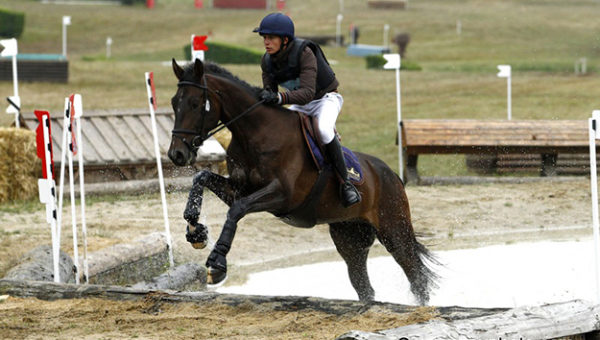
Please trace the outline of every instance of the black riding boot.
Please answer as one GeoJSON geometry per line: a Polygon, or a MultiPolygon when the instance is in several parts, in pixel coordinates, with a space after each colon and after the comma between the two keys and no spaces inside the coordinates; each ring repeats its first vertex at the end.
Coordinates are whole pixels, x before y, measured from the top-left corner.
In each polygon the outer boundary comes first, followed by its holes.
{"type": "Polygon", "coordinates": [[[335,137],[330,143],[325,145],[325,149],[328,157],[343,181],[340,185],[340,198],[344,207],[348,207],[361,201],[361,197],[360,194],[353,184],[349,181],[348,176],[347,169],[341,146],[337,137],[335,137]]]}

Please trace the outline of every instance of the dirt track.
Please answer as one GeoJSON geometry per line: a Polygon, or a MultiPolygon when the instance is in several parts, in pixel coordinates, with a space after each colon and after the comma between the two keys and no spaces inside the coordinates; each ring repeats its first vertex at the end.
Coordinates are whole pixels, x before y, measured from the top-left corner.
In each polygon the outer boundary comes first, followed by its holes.
{"type": "MultiPolygon", "coordinates": [[[[351,329],[376,330],[400,326],[408,317],[418,319],[436,313],[430,309],[413,316],[391,314],[387,311],[373,311],[363,314],[336,316],[323,313],[267,311],[251,304],[234,308],[222,305],[164,304],[149,311],[148,302],[118,302],[99,300],[70,300],[47,302],[12,297],[0,303],[0,334],[13,338],[88,338],[93,339],[120,338],[277,339],[331,339],[351,329]]],[[[438,186],[411,186],[407,188],[415,229],[424,236],[422,240],[434,250],[474,247],[490,244],[504,244],[534,240],[575,240],[591,237],[591,223],[589,179],[581,178],[576,180],[546,181],[517,184],[493,184],[438,186]]],[[[253,214],[242,220],[229,259],[231,266],[229,284],[240,284],[249,272],[327,260],[339,260],[325,226],[318,226],[310,230],[290,228],[268,214],[253,214]]],[[[113,202],[97,201],[86,208],[90,249],[103,247],[162,228],[162,218],[158,193],[113,202]]],[[[33,213],[0,213],[0,277],[21,254],[43,242],[48,243],[50,234],[41,209],[33,213]]],[[[171,228],[174,237],[177,262],[197,261],[203,263],[209,251],[196,251],[185,242],[181,217],[186,198],[186,193],[173,193],[168,196],[171,228]]],[[[210,195],[205,201],[206,221],[213,237],[217,236],[227,207],[210,195]]],[[[64,229],[63,248],[69,252],[70,232],[64,229]]],[[[371,256],[386,254],[380,245],[375,245],[371,256]]],[[[63,219],[70,222],[68,213],[63,219]]]]}

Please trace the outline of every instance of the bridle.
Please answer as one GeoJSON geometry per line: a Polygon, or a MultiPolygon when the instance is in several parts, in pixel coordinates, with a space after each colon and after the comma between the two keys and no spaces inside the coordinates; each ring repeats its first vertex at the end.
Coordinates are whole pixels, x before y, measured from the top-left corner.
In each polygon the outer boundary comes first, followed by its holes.
{"type": "MultiPolygon", "coordinates": [[[[203,92],[203,99],[201,107],[201,124],[199,130],[183,129],[172,129],[172,136],[180,139],[187,147],[191,152],[196,153],[200,146],[208,139],[223,129],[228,127],[234,122],[250,112],[265,101],[263,100],[258,101],[243,112],[227,122],[221,122],[210,132],[203,136],[202,137],[202,132],[204,129],[205,118],[210,109],[210,102],[208,96],[209,88],[205,85],[190,81],[179,81],[177,85],[178,87],[187,86],[192,86],[201,89],[203,92]],[[182,134],[187,135],[192,135],[193,139],[189,143],[187,140],[182,134]]],[[[207,84],[205,75],[203,79],[204,84],[207,84]]]]}

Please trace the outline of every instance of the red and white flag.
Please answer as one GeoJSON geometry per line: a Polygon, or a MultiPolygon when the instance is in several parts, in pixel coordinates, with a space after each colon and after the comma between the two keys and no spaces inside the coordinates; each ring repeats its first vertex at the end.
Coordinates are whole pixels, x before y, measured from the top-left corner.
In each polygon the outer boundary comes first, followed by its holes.
{"type": "Polygon", "coordinates": [[[192,45],[192,62],[196,59],[201,59],[199,60],[204,61],[204,52],[208,50],[208,46],[205,45],[205,41],[207,40],[207,36],[205,35],[200,36],[192,35],[191,38],[192,42],[191,47],[192,45]]]}
{"type": "Polygon", "coordinates": [[[36,130],[37,155],[42,161],[42,165],[43,178],[48,179],[55,179],[54,171],[53,156],[53,151],[51,134],[51,130],[50,115],[48,111],[35,110],[34,114],[39,119],[39,124],[36,130]],[[46,143],[44,136],[44,132],[45,128],[47,131],[48,140],[46,143]],[[50,176],[47,174],[48,162],[50,162],[50,166],[49,168],[51,173],[50,176]],[[46,127],[44,127],[43,120],[44,115],[46,118],[46,127]],[[47,159],[47,155],[46,151],[49,151],[49,159],[47,159]]]}

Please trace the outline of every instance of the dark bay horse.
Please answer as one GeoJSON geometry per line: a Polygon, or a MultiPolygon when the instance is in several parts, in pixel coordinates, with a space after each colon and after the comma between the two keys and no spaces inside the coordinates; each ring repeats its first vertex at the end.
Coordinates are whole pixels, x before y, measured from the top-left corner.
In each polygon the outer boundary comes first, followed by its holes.
{"type": "Polygon", "coordinates": [[[257,99],[260,88],[249,85],[218,65],[197,60],[182,68],[173,59],[173,69],[178,81],[178,89],[172,100],[175,117],[173,135],[168,155],[175,165],[182,166],[193,163],[199,146],[219,127],[229,129],[232,137],[227,153],[228,178],[203,169],[195,175],[184,215],[188,223],[187,240],[198,249],[206,244],[207,228],[198,222],[205,187],[211,190],[230,207],[221,234],[207,261],[209,284],[218,284],[226,278],[227,265],[226,257],[231,247],[239,220],[249,213],[267,211],[291,225],[305,227],[326,223],[330,225],[330,234],[339,253],[346,262],[351,283],[361,301],[373,300],[375,294],[368,277],[366,258],[376,236],[404,271],[410,283],[412,292],[421,304],[428,303],[430,291],[435,287],[436,274],[428,267],[428,261],[434,261],[426,248],[416,239],[411,222],[408,200],[401,179],[384,162],[370,155],[357,153],[366,180],[358,187],[363,201],[348,208],[343,207],[338,198],[338,180],[331,170],[318,170],[311,159],[304,141],[299,117],[296,113],[279,106],[264,105],[257,99]],[[310,195],[317,180],[323,183],[320,195],[310,195]],[[304,202],[309,195],[314,202],[304,202]]]}

